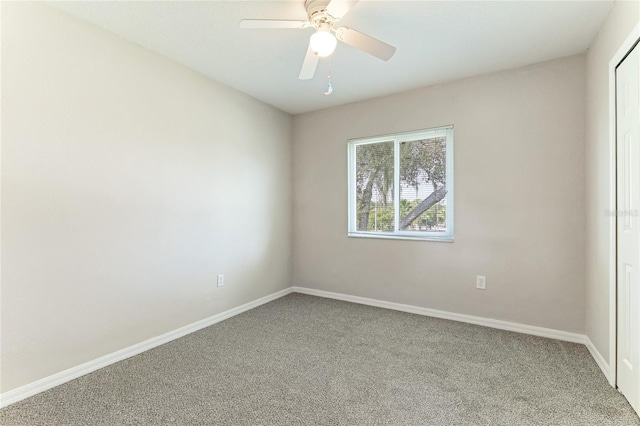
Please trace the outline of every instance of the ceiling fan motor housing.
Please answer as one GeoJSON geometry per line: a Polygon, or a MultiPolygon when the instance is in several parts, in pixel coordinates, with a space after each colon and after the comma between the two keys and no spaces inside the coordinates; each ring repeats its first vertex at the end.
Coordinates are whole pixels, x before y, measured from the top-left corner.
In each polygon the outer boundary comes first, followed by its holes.
{"type": "Polygon", "coordinates": [[[331,0],[305,0],[305,7],[309,21],[316,29],[320,27],[321,24],[327,23],[332,26],[334,19],[326,14],[326,8],[330,1],[331,0]]]}

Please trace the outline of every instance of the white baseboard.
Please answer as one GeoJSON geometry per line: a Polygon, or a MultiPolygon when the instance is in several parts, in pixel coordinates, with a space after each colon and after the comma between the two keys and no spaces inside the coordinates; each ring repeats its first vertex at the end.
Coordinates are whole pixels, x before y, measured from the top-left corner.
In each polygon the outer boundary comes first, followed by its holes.
{"type": "Polygon", "coordinates": [[[133,356],[209,326],[289,294],[293,291],[288,288],[228,310],[180,328],[93,360],[7,392],[0,394],[0,408],[4,407],[82,376],[104,367],[133,356]]]}
{"type": "Polygon", "coordinates": [[[597,349],[588,336],[585,336],[585,345],[601,370],[604,375],[607,379],[611,386],[615,386],[615,378],[613,375],[609,365],[605,360],[601,354],[597,349]]]}
{"type": "Polygon", "coordinates": [[[294,292],[356,303],[426,316],[439,318],[474,324],[499,329],[522,333],[577,343],[585,344],[586,336],[581,334],[511,322],[443,311],[416,306],[397,303],[362,297],[307,288],[294,286],[291,290],[294,292]]]}

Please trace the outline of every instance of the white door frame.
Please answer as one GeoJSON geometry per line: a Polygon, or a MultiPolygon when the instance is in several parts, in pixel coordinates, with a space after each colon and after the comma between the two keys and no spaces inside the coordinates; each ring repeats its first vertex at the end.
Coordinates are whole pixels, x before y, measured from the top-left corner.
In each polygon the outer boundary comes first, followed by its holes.
{"type": "MultiPolygon", "coordinates": [[[[634,28],[617,50],[609,63],[609,127],[610,133],[609,137],[610,153],[610,191],[609,212],[617,212],[616,194],[617,190],[616,177],[617,171],[616,158],[617,154],[616,133],[616,68],[640,39],[640,22],[634,28]]],[[[617,233],[616,220],[611,220],[609,228],[610,237],[609,246],[609,334],[609,370],[608,379],[611,386],[616,387],[617,365],[617,268],[617,233]]],[[[616,219],[617,214],[611,216],[616,219]]]]}

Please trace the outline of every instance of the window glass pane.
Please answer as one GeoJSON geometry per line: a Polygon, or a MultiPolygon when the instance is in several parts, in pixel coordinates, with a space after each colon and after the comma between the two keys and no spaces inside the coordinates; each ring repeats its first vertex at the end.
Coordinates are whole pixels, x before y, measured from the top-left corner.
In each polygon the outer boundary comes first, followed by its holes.
{"type": "Polygon", "coordinates": [[[393,194],[394,180],[394,142],[384,142],[382,143],[356,145],[356,168],[355,179],[356,201],[356,225],[358,231],[381,232],[394,232],[394,198],[393,194]]]}
{"type": "Polygon", "coordinates": [[[447,212],[446,195],[446,137],[442,136],[400,143],[400,231],[407,231],[446,232],[446,216],[447,212]]]}

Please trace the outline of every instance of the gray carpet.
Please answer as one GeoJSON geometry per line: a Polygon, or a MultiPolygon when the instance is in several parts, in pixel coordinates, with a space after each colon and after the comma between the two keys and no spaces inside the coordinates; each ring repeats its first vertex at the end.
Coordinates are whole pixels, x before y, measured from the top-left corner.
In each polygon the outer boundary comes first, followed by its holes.
{"type": "Polygon", "coordinates": [[[452,425],[640,425],[640,421],[622,395],[610,387],[584,346],[570,343],[304,295],[293,294],[15,404],[0,412],[0,424],[8,425],[452,425]]]}

